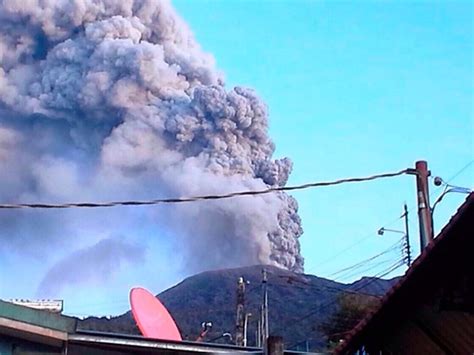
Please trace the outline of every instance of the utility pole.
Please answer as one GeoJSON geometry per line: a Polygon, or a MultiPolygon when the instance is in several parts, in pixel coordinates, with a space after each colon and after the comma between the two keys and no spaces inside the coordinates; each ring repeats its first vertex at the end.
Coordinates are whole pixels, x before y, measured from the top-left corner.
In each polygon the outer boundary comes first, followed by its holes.
{"type": "Polygon", "coordinates": [[[409,238],[409,230],[408,211],[407,205],[405,202],[404,207],[404,214],[403,214],[405,222],[405,243],[406,248],[407,258],[408,267],[412,266],[411,265],[411,250],[409,238]]]}
{"type": "Polygon", "coordinates": [[[429,199],[428,178],[430,175],[426,161],[417,161],[415,165],[417,188],[418,211],[420,234],[420,244],[421,252],[433,240],[432,217],[429,199]]]}
{"type": "Polygon", "coordinates": [[[262,339],[261,343],[263,348],[266,349],[267,340],[269,335],[268,316],[268,301],[267,278],[267,273],[265,269],[263,269],[262,272],[262,314],[261,333],[262,339]]]}
{"type": "Polygon", "coordinates": [[[248,343],[248,326],[249,318],[253,317],[251,313],[246,313],[244,318],[243,335],[244,335],[243,340],[243,346],[246,347],[248,343]]]}
{"type": "Polygon", "coordinates": [[[256,347],[261,347],[261,310],[260,312],[260,320],[259,318],[257,322],[256,339],[256,347]]]}
{"type": "Polygon", "coordinates": [[[245,304],[245,283],[243,277],[240,277],[238,281],[237,290],[237,298],[236,313],[235,336],[235,342],[237,346],[244,346],[244,326],[245,314],[244,316],[245,308],[244,310],[245,304]]]}
{"type": "Polygon", "coordinates": [[[405,240],[404,247],[404,252],[406,253],[406,257],[405,254],[403,260],[407,265],[409,268],[411,264],[411,250],[409,236],[408,210],[406,203],[404,205],[404,212],[400,217],[400,218],[404,218],[405,224],[405,232],[397,230],[391,229],[390,229],[383,227],[378,230],[378,235],[384,235],[385,232],[390,232],[403,234],[404,242],[405,240]]]}

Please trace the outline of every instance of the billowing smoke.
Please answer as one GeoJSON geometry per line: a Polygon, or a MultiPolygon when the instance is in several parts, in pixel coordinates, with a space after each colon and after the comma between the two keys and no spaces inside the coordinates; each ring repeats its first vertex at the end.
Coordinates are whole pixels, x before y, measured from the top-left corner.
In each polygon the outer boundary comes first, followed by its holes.
{"type": "MultiPolygon", "coordinates": [[[[0,0],[0,199],[4,202],[141,199],[227,192],[285,185],[292,168],[289,159],[273,160],[274,145],[268,136],[267,108],[251,89],[242,88],[226,89],[221,73],[216,69],[212,56],[202,51],[188,28],[167,1],[137,0],[74,0],[62,1],[34,0],[28,1],[0,0]]],[[[301,272],[303,265],[298,238],[302,234],[296,201],[283,192],[263,196],[147,208],[82,211],[10,211],[0,213],[0,251],[12,250],[48,259],[58,249],[78,256],[83,248],[103,246],[99,240],[124,235],[138,248],[149,245],[150,240],[172,245],[175,255],[167,257],[189,272],[219,267],[266,263],[301,272]]],[[[114,264],[101,253],[92,253],[93,257],[83,260],[97,268],[102,259],[105,266],[114,264]]],[[[59,270],[68,269],[69,262],[62,260],[47,275],[48,282],[59,270]]],[[[109,254],[120,253],[117,248],[110,248],[109,254]]],[[[67,283],[80,281],[72,277],[67,283]]]]}
{"type": "Polygon", "coordinates": [[[132,244],[122,241],[120,237],[103,239],[94,245],[83,249],[77,250],[63,258],[54,265],[44,277],[38,288],[38,294],[47,296],[60,294],[62,288],[69,285],[73,286],[88,285],[99,285],[105,282],[116,274],[120,268],[121,264],[138,262],[143,259],[145,254],[143,249],[132,244]]]}

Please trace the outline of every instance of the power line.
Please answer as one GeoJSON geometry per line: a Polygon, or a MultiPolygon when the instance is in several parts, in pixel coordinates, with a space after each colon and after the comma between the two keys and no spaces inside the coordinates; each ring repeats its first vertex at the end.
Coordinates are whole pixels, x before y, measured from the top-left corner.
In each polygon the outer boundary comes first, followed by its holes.
{"type": "MultiPolygon", "coordinates": [[[[394,271],[401,266],[404,265],[404,260],[400,260],[381,272],[373,276],[373,279],[368,282],[361,285],[353,290],[357,292],[357,291],[368,286],[374,282],[387,275],[394,271]]],[[[299,323],[311,317],[321,310],[335,304],[339,300],[334,300],[320,306],[299,318],[291,321],[292,323],[296,322],[299,323]]],[[[294,346],[306,340],[307,339],[303,339],[290,345],[288,348],[290,349],[294,346]]],[[[279,330],[285,327],[281,324],[277,329],[279,330]]],[[[283,324],[286,325],[287,321],[283,324]]]]}
{"type": "Polygon", "coordinates": [[[376,298],[379,298],[379,296],[375,296],[371,294],[367,293],[354,291],[348,288],[342,288],[330,286],[322,285],[314,285],[303,283],[300,285],[280,283],[278,282],[272,282],[268,284],[271,286],[279,286],[293,288],[297,288],[307,290],[317,290],[321,291],[326,290],[330,292],[337,293],[357,294],[358,295],[372,296],[376,298]]]}
{"type": "MultiPolygon", "coordinates": [[[[314,285],[309,283],[304,280],[290,276],[283,275],[279,275],[271,272],[269,274],[282,279],[287,279],[287,282],[268,281],[268,285],[272,286],[276,286],[276,285],[285,287],[305,289],[328,290],[334,292],[338,292],[356,294],[371,296],[378,297],[368,293],[360,292],[356,292],[351,290],[346,286],[339,287],[335,286],[323,285],[314,285]]],[[[394,261],[392,259],[388,261],[394,261]]]]}
{"type": "MultiPolygon", "coordinates": [[[[451,176],[446,181],[448,184],[457,177],[463,173],[473,164],[474,164],[474,158],[473,160],[469,161],[451,176]]],[[[403,215],[398,218],[394,220],[391,222],[384,224],[383,227],[389,227],[391,226],[400,219],[403,218],[403,215]]],[[[442,187],[437,187],[439,188],[432,189],[429,195],[431,199],[436,193],[442,189],[442,187]]],[[[414,212],[413,211],[413,209],[417,207],[417,206],[410,205],[408,209],[408,213],[414,212]]],[[[410,223],[414,223],[413,221],[410,223]]],[[[431,178],[433,178],[432,175],[431,178]]]]}
{"type": "Polygon", "coordinates": [[[470,161],[459,170],[452,176],[445,181],[448,183],[449,183],[461,174],[467,169],[474,163],[474,159],[470,161]]]}
{"type": "MultiPolygon", "coordinates": [[[[370,238],[374,236],[374,232],[370,232],[370,233],[363,237],[359,239],[355,242],[346,247],[335,254],[334,254],[321,262],[315,265],[315,266],[308,270],[306,270],[307,273],[311,273],[315,271],[317,268],[327,264],[331,262],[341,255],[348,251],[349,250],[361,244],[366,241],[370,238]]],[[[403,215],[400,215],[400,216],[390,222],[384,224],[384,226],[390,226],[394,224],[396,222],[403,218],[403,215]]]]}
{"type": "Polygon", "coordinates": [[[342,282],[347,282],[353,278],[355,276],[363,274],[375,269],[376,269],[382,265],[384,265],[394,261],[395,260],[401,260],[392,258],[391,259],[387,259],[378,262],[365,268],[357,270],[354,272],[349,272],[342,275],[335,279],[335,281],[342,282]]]}
{"type": "Polygon", "coordinates": [[[404,259],[401,259],[384,270],[373,276],[371,280],[365,283],[361,283],[361,285],[355,289],[354,290],[354,291],[358,291],[368,286],[386,276],[397,269],[403,265],[404,265],[405,261],[404,259]]]}
{"type": "MultiPolygon", "coordinates": [[[[320,263],[315,266],[316,267],[326,264],[331,261],[336,257],[342,254],[346,251],[358,245],[362,242],[368,239],[373,234],[371,233],[350,245],[336,254],[324,260],[320,263]]],[[[450,177],[446,181],[448,184],[457,177],[463,173],[474,163],[474,159],[468,162],[457,171],[450,177]]],[[[403,214],[390,222],[383,224],[383,227],[390,227],[396,222],[403,218],[403,214]]],[[[434,194],[443,187],[439,187],[439,188],[432,190],[429,196],[432,198],[434,194]]],[[[407,210],[410,214],[416,206],[412,206],[407,210]]],[[[310,269],[313,270],[314,268],[310,269]]],[[[408,173],[408,171],[405,172],[408,173]]]]}
{"type": "Polygon", "coordinates": [[[136,206],[192,202],[210,200],[218,200],[241,196],[251,196],[267,194],[273,192],[300,190],[317,187],[322,187],[338,185],[346,183],[351,183],[362,182],[385,178],[393,177],[409,173],[411,169],[406,169],[392,173],[386,173],[374,175],[366,177],[352,178],[348,178],[324,182],[315,182],[292,186],[272,187],[260,190],[231,192],[231,193],[216,195],[204,195],[191,197],[171,198],[167,198],[148,200],[142,200],[102,202],[77,202],[57,204],[49,203],[26,203],[0,204],[0,209],[22,209],[26,208],[37,209],[55,209],[78,208],[99,208],[121,206],[136,206]]]}
{"type": "Polygon", "coordinates": [[[361,261],[355,264],[348,267],[346,267],[335,272],[329,275],[329,277],[337,275],[350,270],[356,269],[367,264],[369,262],[392,251],[396,249],[401,246],[402,241],[403,243],[403,238],[402,238],[385,250],[367,259],[361,261]]]}
{"type": "MultiPolygon", "coordinates": [[[[129,301],[123,301],[118,300],[112,301],[97,302],[85,304],[81,304],[71,308],[66,313],[70,314],[81,315],[85,315],[89,317],[97,317],[96,315],[89,313],[90,314],[74,312],[76,311],[93,310],[114,307],[129,305],[129,301]]],[[[211,307],[213,308],[205,311],[207,312],[215,313],[218,312],[230,312],[228,306],[224,307],[219,307],[221,308],[211,307]]],[[[250,297],[247,301],[247,307],[255,307],[259,305],[258,300],[252,300],[250,297]]],[[[256,285],[251,287],[244,292],[248,293],[253,292],[260,289],[262,285],[256,285]]],[[[203,312],[202,310],[194,311],[187,310],[185,314],[200,314],[203,312]]],[[[114,318],[123,316],[125,314],[111,315],[114,318]]]]}
{"type": "Polygon", "coordinates": [[[317,268],[327,264],[332,261],[337,257],[343,254],[354,247],[361,244],[364,240],[365,241],[371,237],[373,237],[373,233],[371,233],[351,244],[345,248],[341,250],[335,254],[331,256],[319,263],[309,270],[306,272],[310,273],[313,272],[317,268]]]}
{"type": "MultiPolygon", "coordinates": [[[[447,184],[463,173],[474,163],[474,159],[469,161],[446,180],[447,184]]],[[[346,251],[358,245],[363,241],[369,238],[372,234],[371,234],[354,243],[345,249],[342,250],[334,256],[329,258],[322,262],[319,266],[333,260],[336,257],[342,254],[346,251]]],[[[403,214],[398,217],[390,222],[383,224],[383,228],[392,226],[396,222],[403,218],[405,214],[403,214]]],[[[429,196],[432,198],[436,192],[437,192],[443,187],[441,187],[432,190],[429,196]]],[[[411,213],[416,206],[411,206],[406,213],[411,213]]],[[[411,223],[414,223],[412,219],[411,223]]]]}
{"type": "MultiPolygon", "coordinates": [[[[374,277],[369,282],[363,283],[351,291],[356,292],[368,286],[394,271],[401,266],[405,264],[403,259],[394,263],[387,268],[371,277],[374,277]]],[[[293,323],[297,322],[298,323],[303,321],[311,317],[321,310],[330,306],[338,301],[337,299],[324,304],[317,307],[306,314],[298,318],[291,321],[293,323]]],[[[275,331],[278,330],[283,329],[286,324],[290,322],[288,321],[279,326],[275,331]]]]}

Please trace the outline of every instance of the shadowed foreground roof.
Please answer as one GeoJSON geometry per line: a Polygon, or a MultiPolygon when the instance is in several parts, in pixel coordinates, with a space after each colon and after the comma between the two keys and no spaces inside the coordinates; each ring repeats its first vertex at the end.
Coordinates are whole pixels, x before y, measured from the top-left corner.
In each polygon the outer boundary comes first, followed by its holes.
{"type": "Polygon", "coordinates": [[[412,353],[417,349],[425,352],[436,348],[441,353],[466,353],[474,351],[474,295],[472,258],[474,249],[474,193],[471,193],[448,223],[439,234],[425,249],[398,283],[392,287],[382,300],[379,307],[362,320],[346,337],[336,350],[336,354],[349,354],[363,346],[374,349],[380,349],[386,346],[406,353],[407,349],[403,346],[409,345],[412,353]]]}

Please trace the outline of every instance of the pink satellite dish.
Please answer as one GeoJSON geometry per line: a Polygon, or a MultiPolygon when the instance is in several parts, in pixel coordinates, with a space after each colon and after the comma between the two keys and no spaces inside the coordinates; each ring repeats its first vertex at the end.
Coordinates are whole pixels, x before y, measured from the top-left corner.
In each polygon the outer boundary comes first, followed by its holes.
{"type": "Polygon", "coordinates": [[[130,292],[130,301],[132,313],[137,325],[143,336],[150,338],[170,340],[178,341],[182,341],[181,335],[177,327],[175,322],[165,307],[155,296],[145,289],[139,287],[137,288],[133,288],[130,292]]]}

